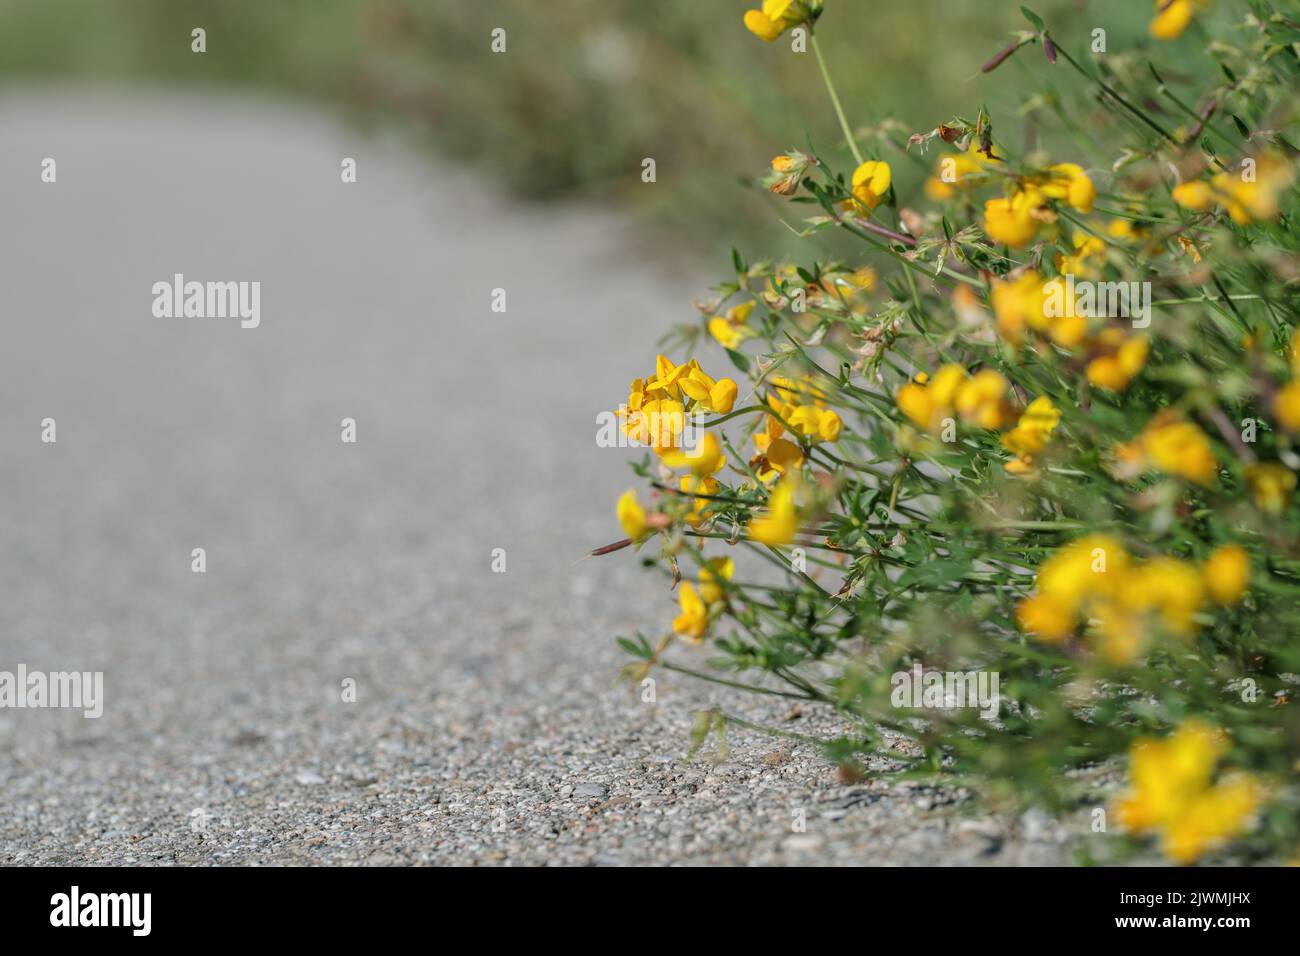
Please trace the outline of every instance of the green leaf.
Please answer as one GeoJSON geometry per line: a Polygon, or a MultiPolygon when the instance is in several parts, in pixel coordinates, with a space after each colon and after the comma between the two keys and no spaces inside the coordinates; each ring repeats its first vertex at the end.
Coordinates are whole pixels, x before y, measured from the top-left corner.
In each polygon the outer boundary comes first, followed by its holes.
{"type": "Polygon", "coordinates": [[[1042,19],[1035,13],[1024,6],[1021,6],[1020,9],[1022,13],[1035,29],[1041,31],[1045,28],[1042,19]]]}
{"type": "Polygon", "coordinates": [[[706,740],[713,722],[713,710],[702,710],[695,713],[695,720],[690,735],[690,747],[687,754],[688,760],[694,757],[706,740]]]}
{"type": "Polygon", "coordinates": [[[899,586],[915,586],[934,587],[961,580],[971,569],[971,562],[965,558],[933,560],[919,566],[908,569],[899,578],[897,582],[899,586]]]}
{"type": "Polygon", "coordinates": [[[728,357],[735,368],[741,372],[747,374],[750,369],[750,360],[744,353],[730,349],[725,349],[728,357]]]}
{"type": "Polygon", "coordinates": [[[650,656],[648,645],[644,646],[640,646],[629,639],[619,636],[616,640],[618,644],[625,652],[631,656],[647,660],[650,656]]]}

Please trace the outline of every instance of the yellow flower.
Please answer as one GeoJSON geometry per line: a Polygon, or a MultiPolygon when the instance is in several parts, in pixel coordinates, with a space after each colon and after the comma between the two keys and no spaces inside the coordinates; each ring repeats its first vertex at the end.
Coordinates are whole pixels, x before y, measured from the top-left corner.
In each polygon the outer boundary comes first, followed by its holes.
{"type": "Polygon", "coordinates": [[[1273,404],[1273,411],[1283,428],[1291,432],[1300,432],[1300,379],[1296,379],[1282,387],[1276,394],[1273,404]]]}
{"type": "Polygon", "coordinates": [[[1184,638],[1195,631],[1194,615],[1203,603],[1205,587],[1202,577],[1193,566],[1176,558],[1161,556],[1152,559],[1140,567],[1135,575],[1123,583],[1123,596],[1127,605],[1136,609],[1155,611],[1166,630],[1176,636],[1184,638]]]}
{"type": "Polygon", "coordinates": [[[950,198],[960,189],[969,188],[976,184],[970,180],[983,170],[986,163],[984,156],[978,152],[977,146],[973,145],[965,152],[944,155],[938,158],[934,175],[925,181],[924,190],[927,197],[937,201],[950,198]]]}
{"type": "Polygon", "coordinates": [[[1157,13],[1149,27],[1151,35],[1159,39],[1174,39],[1182,34],[1190,22],[1197,7],[1201,5],[1197,0],[1156,0],[1155,5],[1157,13]]]}
{"type": "Polygon", "coordinates": [[[1126,572],[1129,562],[1128,554],[1122,543],[1109,535],[1095,534],[1075,540],[1060,549],[1040,567],[1036,579],[1038,591],[1073,613],[1081,611],[1085,600],[1091,597],[1112,595],[1116,588],[1116,583],[1126,572]]]}
{"type": "Polygon", "coordinates": [[[725,319],[719,316],[715,316],[709,320],[707,327],[711,336],[727,349],[735,350],[747,336],[747,330],[743,327],[734,326],[725,319]]]}
{"type": "Polygon", "coordinates": [[[1099,273],[1092,261],[1104,255],[1106,246],[1103,239],[1080,231],[1073,234],[1072,240],[1074,251],[1070,255],[1058,254],[1056,261],[1057,271],[1062,275],[1074,275],[1080,278],[1095,277],[1099,273]]]}
{"type": "Polygon", "coordinates": [[[658,452],[677,447],[685,425],[684,408],[680,402],[669,399],[657,399],[645,402],[637,410],[629,412],[623,424],[629,439],[638,444],[650,446],[658,452]]]}
{"type": "Polygon", "coordinates": [[[1049,596],[1035,595],[1023,599],[1017,607],[1016,612],[1018,623],[1023,630],[1048,643],[1058,643],[1068,637],[1074,630],[1076,625],[1074,612],[1049,596]]]}
{"type": "Polygon", "coordinates": [[[755,443],[760,451],[760,456],[751,462],[751,466],[756,468],[760,479],[766,482],[800,467],[804,461],[804,455],[799,446],[783,438],[760,434],[755,436],[755,443]]]}
{"type": "Polygon", "coordinates": [[[1113,810],[1123,828],[1135,833],[1160,832],[1162,851],[1177,863],[1192,863],[1206,852],[1249,829],[1254,816],[1265,795],[1263,786],[1255,778],[1240,774],[1212,783],[1215,768],[1226,749],[1225,736],[1197,719],[1189,719],[1166,739],[1141,738],[1130,747],[1130,789],[1115,803],[1113,810]]]}
{"type": "Polygon", "coordinates": [[[1206,587],[1211,597],[1216,603],[1227,606],[1237,603],[1244,595],[1248,586],[1250,569],[1248,556],[1244,548],[1238,545],[1226,545],[1215,550],[1201,568],[1206,587]]]}
{"type": "Polygon", "coordinates": [[[1177,204],[1194,211],[1203,211],[1209,209],[1213,203],[1213,194],[1209,184],[1201,180],[1193,180],[1177,184],[1172,191],[1172,197],[1177,204]]]}
{"type": "Polygon", "coordinates": [[[1085,213],[1091,212],[1096,193],[1095,186],[1080,166],[1072,163],[1061,163],[1048,167],[1047,176],[1035,178],[1032,182],[1047,197],[1065,201],[1078,212],[1085,213]]]}
{"type": "Polygon", "coordinates": [[[656,371],[655,378],[646,383],[646,391],[652,391],[657,390],[662,392],[668,397],[675,399],[680,398],[679,380],[691,372],[692,362],[678,366],[661,354],[656,357],[656,371]]]}
{"type": "Polygon", "coordinates": [[[851,191],[860,211],[868,212],[876,208],[884,198],[889,189],[891,180],[891,169],[887,162],[880,161],[867,161],[858,166],[852,175],[851,191]]]}
{"type": "Polygon", "coordinates": [[[1015,427],[1002,436],[1002,445],[1017,456],[1016,462],[1007,464],[1008,470],[1014,473],[1028,470],[1032,465],[1032,456],[1042,451],[1061,418],[1061,413],[1045,395],[1031,402],[1019,419],[1015,427]]]}
{"type": "MultiPolygon", "coordinates": [[[[998,332],[1005,339],[1015,345],[1021,344],[1026,327],[1044,333],[1051,327],[1052,319],[1046,313],[1045,282],[1037,272],[1028,272],[1013,280],[993,280],[990,301],[996,317],[998,332]]],[[[1067,303],[1066,311],[1073,312],[1073,303],[1067,303]]]]}
{"type": "Polygon", "coordinates": [[[711,558],[701,567],[699,577],[700,586],[699,591],[701,597],[706,603],[712,604],[724,599],[725,591],[718,581],[731,581],[734,571],[734,559],[728,558],[711,558]]]}
{"type": "Polygon", "coordinates": [[[734,380],[727,378],[718,379],[709,394],[709,404],[716,413],[727,414],[733,409],[738,393],[738,385],[734,380]]]}
{"type": "Polygon", "coordinates": [[[1096,386],[1119,392],[1124,390],[1145,365],[1149,349],[1149,342],[1145,336],[1135,336],[1125,340],[1114,353],[1096,357],[1087,364],[1086,373],[1089,382],[1096,386]]]}
{"type": "Polygon", "coordinates": [[[1197,796],[1183,813],[1166,828],[1162,846],[1166,855],[1176,862],[1184,864],[1192,863],[1206,853],[1247,830],[1264,798],[1264,788],[1253,778],[1243,773],[1228,778],[1197,796]]]}
{"type": "Polygon", "coordinates": [[[1297,483],[1296,475],[1284,466],[1277,463],[1267,462],[1248,466],[1246,470],[1246,478],[1254,496],[1256,505],[1267,514],[1280,514],[1285,508],[1289,497],[1297,483]]]}
{"type": "Polygon", "coordinates": [[[1010,198],[998,198],[986,200],[984,210],[984,232],[995,242],[1019,249],[1028,246],[1036,237],[1043,220],[1040,211],[1045,202],[1045,197],[1038,189],[1029,188],[1018,191],[1010,198]]]}
{"type": "Polygon", "coordinates": [[[722,450],[720,441],[714,433],[706,432],[696,447],[689,450],[668,450],[661,457],[664,465],[671,469],[689,468],[692,474],[701,477],[711,475],[722,469],[726,463],[726,457],[722,450]]]}
{"type": "Polygon", "coordinates": [[[1225,747],[1224,736],[1197,719],[1188,719],[1174,734],[1162,740],[1141,737],[1130,746],[1130,778],[1133,788],[1115,807],[1123,828],[1138,832],[1163,826],[1182,815],[1191,799],[1209,785],[1216,764],[1225,747]]]}
{"type": "Polygon", "coordinates": [[[828,409],[823,411],[818,423],[818,435],[823,441],[832,442],[837,441],[842,428],[842,422],[837,413],[828,409]]]}
{"type": "Polygon", "coordinates": [[[1206,435],[1195,425],[1167,412],[1160,412],[1149,422],[1139,439],[1140,448],[1150,462],[1159,470],[1182,477],[1202,485],[1210,485],[1218,475],[1218,465],[1206,435]]]}
{"type": "Polygon", "coordinates": [[[634,541],[642,537],[647,532],[646,513],[638,501],[635,490],[628,490],[618,500],[616,510],[618,520],[626,536],[634,541]]]}
{"type": "Polygon", "coordinates": [[[796,25],[809,15],[804,3],[793,0],[763,0],[761,9],[748,10],[744,15],[744,24],[749,31],[767,42],[773,42],[787,29],[796,25]]]}
{"type": "Polygon", "coordinates": [[[688,365],[680,367],[685,369],[685,373],[675,380],[678,388],[689,398],[698,402],[707,403],[715,381],[702,370],[693,359],[688,365]]]}
{"type": "Polygon", "coordinates": [[[1003,397],[1010,386],[1004,376],[992,369],[983,369],[971,378],[961,365],[949,364],[941,367],[932,380],[918,374],[917,380],[903,385],[896,396],[896,403],[902,412],[920,427],[931,430],[954,411],[966,421],[985,429],[1000,429],[1009,421],[1010,411],[1003,397]]]}
{"type": "Polygon", "coordinates": [[[1120,601],[1100,600],[1093,609],[1090,631],[1094,647],[1101,656],[1113,665],[1124,666],[1131,664],[1140,656],[1145,639],[1145,633],[1140,615],[1120,601]]]}
{"type": "Polygon", "coordinates": [[[901,387],[896,396],[896,403],[903,414],[921,428],[928,429],[932,427],[934,415],[936,409],[929,389],[924,385],[910,381],[901,387]]]}
{"type": "Polygon", "coordinates": [[[1081,620],[1088,620],[1093,649],[1114,665],[1129,665],[1142,653],[1150,625],[1158,624],[1160,630],[1179,639],[1193,635],[1207,592],[1216,599],[1229,596],[1229,589],[1244,590],[1245,567],[1237,570],[1227,565],[1236,558],[1230,551],[1202,569],[1172,556],[1157,556],[1143,563],[1135,563],[1119,541],[1104,534],[1083,537],[1061,548],[1041,565],[1036,576],[1036,593],[1020,601],[1016,613],[1020,628],[1047,643],[1058,643],[1073,634],[1081,620]],[[1241,574],[1243,579],[1234,585],[1232,574],[1241,574]]]}
{"type": "Polygon", "coordinates": [[[749,527],[749,535],[752,540],[774,547],[790,544],[799,528],[794,498],[796,489],[792,479],[785,479],[777,484],[769,497],[767,515],[751,520],[749,527]]]}
{"type": "Polygon", "coordinates": [[[1181,183],[1172,192],[1173,198],[1182,206],[1201,212],[1216,204],[1225,208],[1233,220],[1241,226],[1255,221],[1275,219],[1278,215],[1280,198],[1290,187],[1295,178],[1295,170],[1290,162],[1272,153],[1245,159],[1241,168],[1216,174],[1208,184],[1200,180],[1181,183]]]}
{"type": "MultiPolygon", "coordinates": [[[[679,486],[680,490],[687,494],[706,495],[716,495],[721,489],[720,483],[712,477],[698,477],[693,474],[686,474],[680,479],[679,486]]],[[[703,511],[712,501],[706,497],[694,497],[692,504],[692,510],[685,516],[684,521],[693,528],[697,528],[706,521],[703,511]]]]}
{"type": "Polygon", "coordinates": [[[983,369],[968,380],[962,382],[954,397],[954,407],[964,420],[986,429],[1000,429],[1008,423],[1010,412],[1003,398],[1010,385],[1004,376],[992,369],[983,369]]]}
{"type": "Polygon", "coordinates": [[[790,410],[789,414],[783,416],[792,429],[812,441],[834,441],[838,438],[842,425],[840,418],[833,410],[820,408],[815,405],[801,405],[790,410]]]}
{"type": "Polygon", "coordinates": [[[957,394],[966,380],[966,369],[954,362],[950,362],[938,370],[928,385],[937,405],[944,408],[952,407],[953,403],[957,398],[957,394]]]}
{"type": "Polygon", "coordinates": [[[689,643],[698,644],[702,642],[708,627],[709,620],[708,607],[689,582],[683,582],[679,592],[679,601],[681,612],[672,622],[673,631],[689,643]]]}
{"type": "Polygon", "coordinates": [[[720,344],[729,349],[735,350],[744,339],[754,334],[746,324],[749,316],[756,304],[755,300],[748,300],[732,307],[723,315],[711,317],[707,325],[708,331],[720,344]]]}

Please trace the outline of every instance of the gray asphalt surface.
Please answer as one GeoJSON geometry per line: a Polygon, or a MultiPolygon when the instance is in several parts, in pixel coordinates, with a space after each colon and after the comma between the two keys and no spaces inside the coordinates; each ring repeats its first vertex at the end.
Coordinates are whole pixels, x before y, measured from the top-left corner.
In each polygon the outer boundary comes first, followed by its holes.
{"type": "MultiPolygon", "coordinates": [[[[104,671],[106,706],[98,721],[57,710],[0,710],[0,863],[186,864],[945,863],[1062,861],[1067,830],[1033,816],[1011,821],[973,815],[962,794],[875,783],[842,784],[813,748],[733,729],[729,758],[684,760],[693,710],[718,703],[760,721],[780,721],[789,708],[661,674],[654,705],[613,684],[623,657],[613,637],[640,628],[657,635],[674,615],[675,599],[630,553],[580,561],[586,550],[619,537],[612,502],[632,482],[624,451],[597,449],[595,419],[653,359],[653,343],[702,290],[673,284],[643,264],[625,223],[590,208],[532,208],[495,196],[467,171],[365,136],[304,108],[220,98],[25,91],[0,97],[4,318],[0,362],[1,669],[104,671]],[[151,285],[180,271],[189,279],[261,281],[261,327],[243,330],[235,319],[153,317],[151,285]],[[359,183],[340,183],[341,157],[358,159],[359,183]],[[358,443],[340,442],[341,418],[357,419],[358,443]],[[57,159],[57,184],[39,181],[44,156],[57,159]],[[57,444],[39,441],[43,418],[57,419],[57,444]],[[191,549],[206,548],[207,573],[191,573],[191,549]],[[507,289],[507,313],[489,311],[495,287],[507,289]],[[492,549],[505,548],[507,573],[492,573],[492,549]],[[341,699],[344,679],[356,680],[356,703],[341,699]]],[[[836,729],[830,718],[810,713],[786,725],[814,736],[836,729]]]]}

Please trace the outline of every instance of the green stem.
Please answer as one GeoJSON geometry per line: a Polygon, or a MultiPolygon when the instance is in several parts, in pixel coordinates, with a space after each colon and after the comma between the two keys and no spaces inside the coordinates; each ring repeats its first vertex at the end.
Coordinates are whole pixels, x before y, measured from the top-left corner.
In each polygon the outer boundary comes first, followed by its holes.
{"type": "Polygon", "coordinates": [[[742,690],[800,700],[817,700],[805,694],[797,694],[729,680],[671,663],[661,662],[659,666],[666,670],[678,672],[701,680],[742,690]]]}
{"type": "Polygon", "coordinates": [[[812,35],[809,39],[825,85],[848,145],[857,163],[861,165],[864,161],[856,143],[854,135],[849,125],[823,57],[816,36],[812,35]]]}
{"type": "Polygon", "coordinates": [[[1091,82],[1095,83],[1107,94],[1123,107],[1153,130],[1169,143],[1177,147],[1181,145],[1170,133],[1152,119],[1142,110],[1132,104],[1098,76],[1093,76],[1086,70],[1063,48],[1057,43],[1057,52],[1081,75],[1091,82]]]}

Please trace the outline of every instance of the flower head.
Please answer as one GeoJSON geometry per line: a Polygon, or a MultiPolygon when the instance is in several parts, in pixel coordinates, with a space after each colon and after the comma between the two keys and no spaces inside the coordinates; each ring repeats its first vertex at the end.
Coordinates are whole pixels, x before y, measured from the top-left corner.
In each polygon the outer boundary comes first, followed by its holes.
{"type": "Polygon", "coordinates": [[[725,590],[719,581],[730,581],[734,573],[734,560],[729,557],[719,557],[710,559],[701,567],[699,575],[700,586],[699,591],[701,597],[708,605],[724,600],[725,590]]]}
{"type": "Polygon", "coordinates": [[[1212,599],[1217,603],[1223,605],[1233,605],[1242,599],[1248,587],[1250,569],[1249,558],[1244,548],[1238,545],[1226,545],[1215,550],[1201,568],[1206,587],[1212,599]]]}
{"type": "Polygon", "coordinates": [[[646,512],[639,502],[635,490],[628,489],[619,499],[616,506],[616,514],[619,522],[625,534],[635,542],[647,533],[646,512]]]}
{"type": "Polygon", "coordinates": [[[702,643],[709,624],[709,614],[707,605],[688,581],[681,585],[679,592],[680,613],[672,622],[673,631],[689,643],[696,644],[702,643]]]}
{"type": "Polygon", "coordinates": [[[799,529],[798,517],[795,502],[796,482],[792,479],[788,478],[777,483],[769,497],[767,515],[755,518],[749,523],[749,535],[752,540],[774,547],[789,544],[794,538],[799,529]]]}
{"type": "Polygon", "coordinates": [[[1219,467],[1207,437],[1196,425],[1181,418],[1172,412],[1162,411],[1152,418],[1137,440],[1136,449],[1150,465],[1164,472],[1182,477],[1201,485],[1210,485],[1217,477],[1219,467]]]}
{"type": "Polygon", "coordinates": [[[808,18],[811,11],[808,3],[801,0],[763,0],[761,9],[751,9],[744,14],[743,23],[749,31],[767,42],[772,42],[779,38],[786,30],[808,18]]]}
{"type": "Polygon", "coordinates": [[[889,164],[883,161],[867,161],[858,166],[853,173],[851,183],[851,192],[859,211],[866,213],[876,208],[883,200],[889,189],[891,181],[891,170],[889,164]]]}
{"type": "Polygon", "coordinates": [[[1280,514],[1285,508],[1287,502],[1297,483],[1296,474],[1277,462],[1266,462],[1252,465],[1246,468],[1246,480],[1253,494],[1256,505],[1262,511],[1268,514],[1280,514]]]}
{"type": "Polygon", "coordinates": [[[1228,744],[1223,734],[1197,719],[1188,719],[1167,739],[1141,738],[1130,747],[1130,790],[1114,804],[1114,811],[1122,826],[1133,833],[1159,832],[1163,852],[1176,863],[1188,864],[1249,828],[1265,793],[1257,779],[1241,773],[1213,783],[1214,771],[1228,744]]]}
{"type": "Polygon", "coordinates": [[[1148,26],[1152,36],[1159,39],[1175,39],[1184,32],[1198,9],[1207,5],[1208,0],[1155,0],[1156,15],[1148,26]]]}

